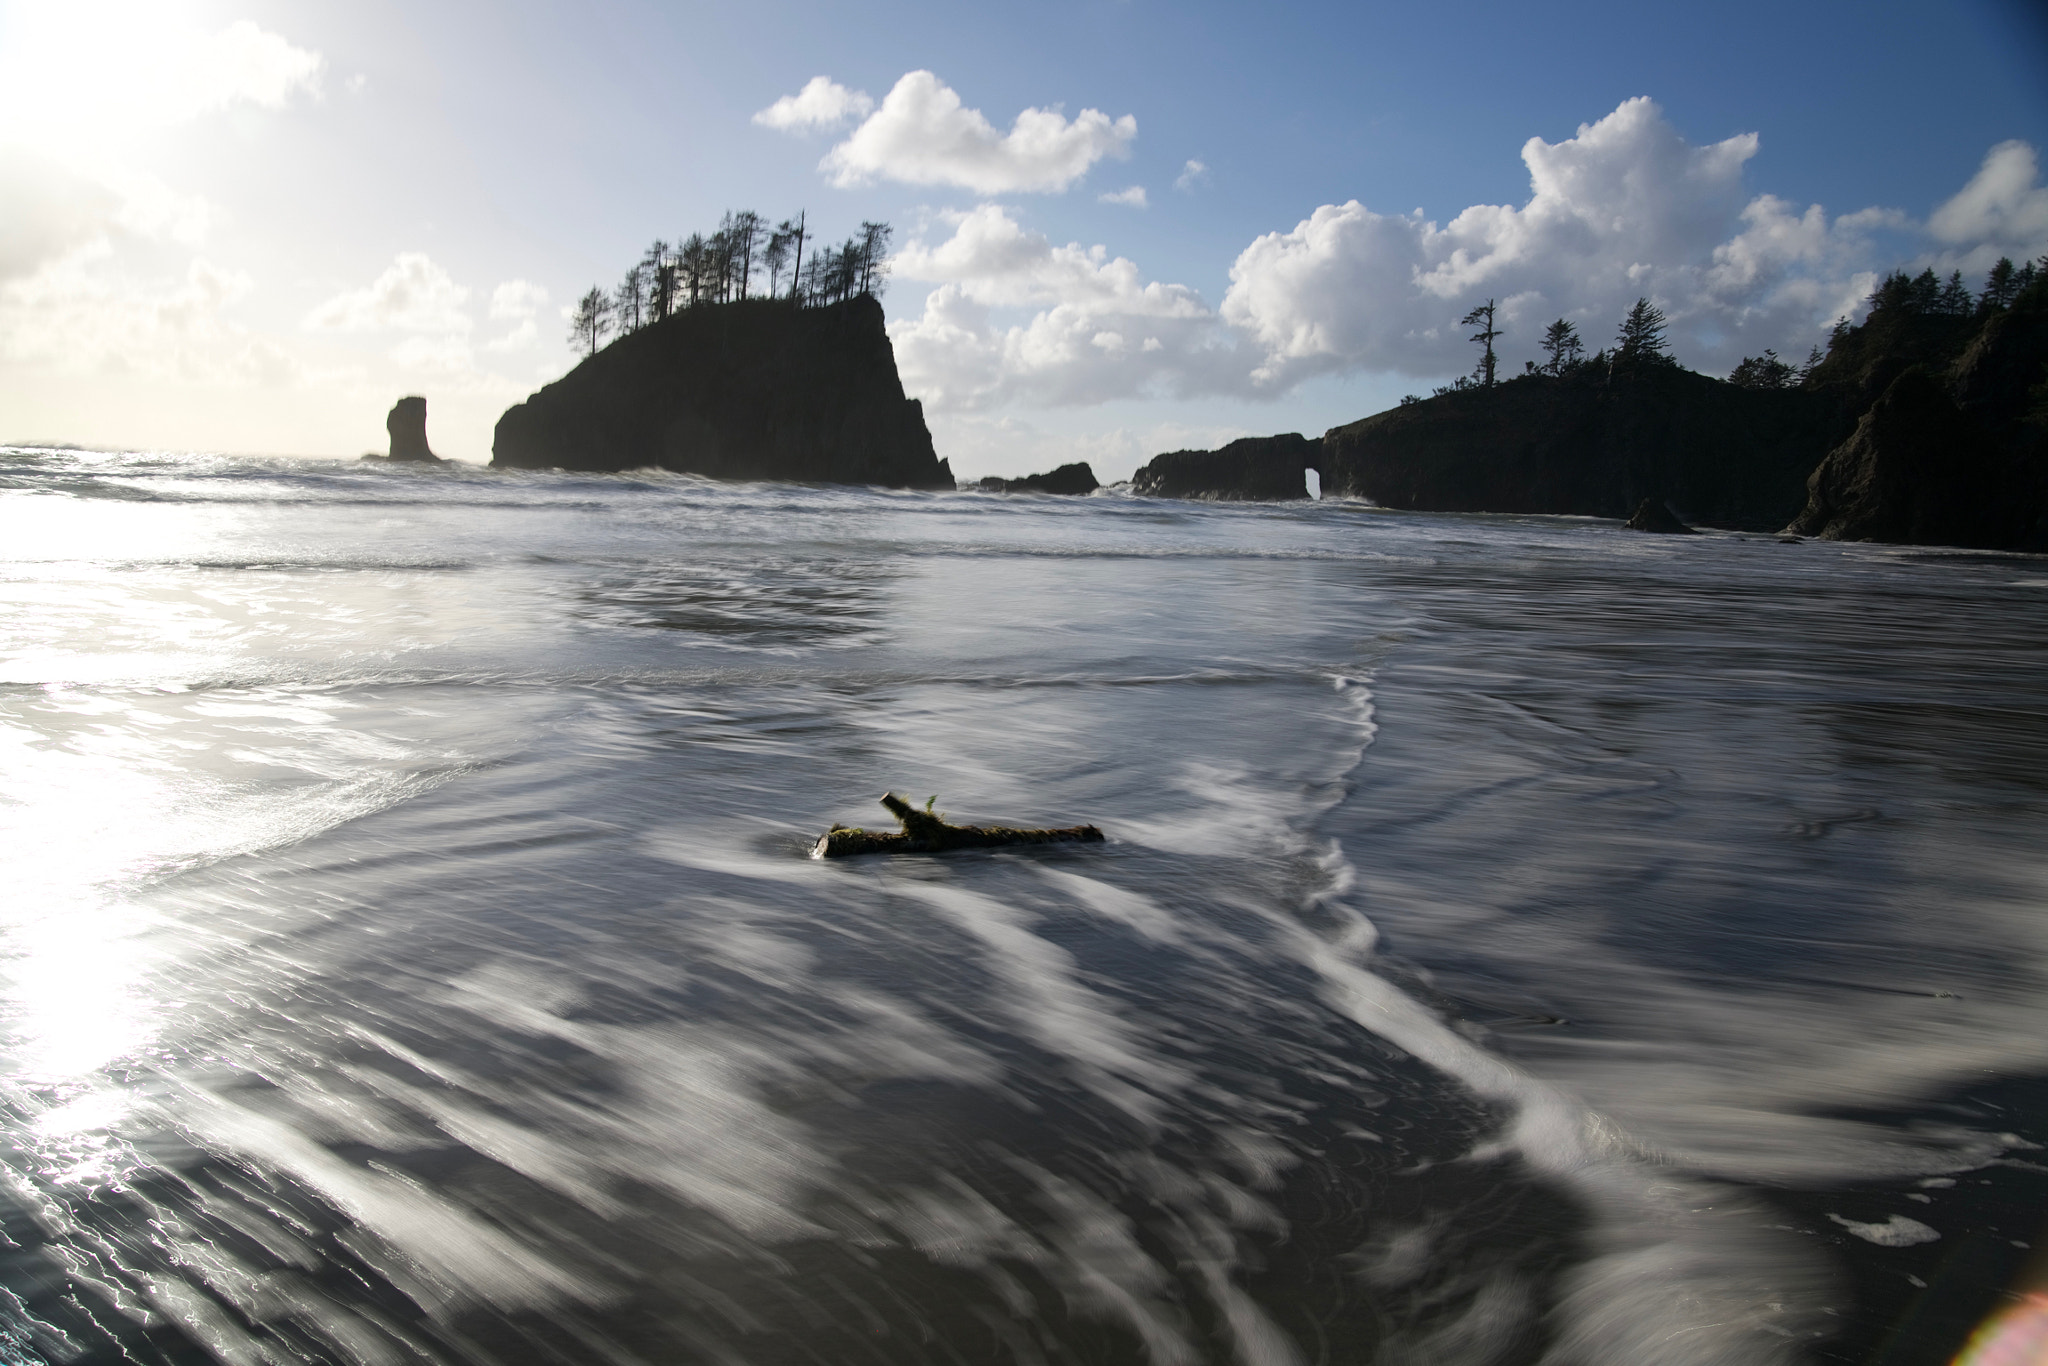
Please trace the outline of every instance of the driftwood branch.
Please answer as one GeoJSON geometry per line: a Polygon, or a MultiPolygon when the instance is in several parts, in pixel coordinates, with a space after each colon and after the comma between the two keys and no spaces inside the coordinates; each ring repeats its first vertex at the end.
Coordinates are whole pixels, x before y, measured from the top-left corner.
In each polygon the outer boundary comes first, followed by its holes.
{"type": "Polygon", "coordinates": [[[811,852],[813,858],[831,858],[873,853],[934,853],[948,850],[1068,842],[1103,842],[1103,833],[1094,825],[1047,829],[951,825],[929,812],[921,811],[892,794],[886,794],[879,800],[902,824],[901,832],[879,832],[836,826],[818,839],[811,852]]]}

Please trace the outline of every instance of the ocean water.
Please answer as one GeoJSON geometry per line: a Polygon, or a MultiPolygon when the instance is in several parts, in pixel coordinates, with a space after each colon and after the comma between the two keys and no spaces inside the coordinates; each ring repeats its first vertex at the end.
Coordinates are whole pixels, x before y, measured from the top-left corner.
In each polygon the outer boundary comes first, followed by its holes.
{"type": "Polygon", "coordinates": [[[1596,520],[1395,514],[1338,502],[1248,506],[709,484],[700,480],[16,449],[0,450],[0,839],[0,1362],[453,1363],[1748,1363],[1949,1361],[1973,1326],[2043,1283],[2048,1188],[2048,561],[1747,536],[1641,537],[1596,520]],[[804,850],[833,821],[886,826],[885,789],[967,821],[1101,825],[1107,844],[819,863],[804,850]]]}

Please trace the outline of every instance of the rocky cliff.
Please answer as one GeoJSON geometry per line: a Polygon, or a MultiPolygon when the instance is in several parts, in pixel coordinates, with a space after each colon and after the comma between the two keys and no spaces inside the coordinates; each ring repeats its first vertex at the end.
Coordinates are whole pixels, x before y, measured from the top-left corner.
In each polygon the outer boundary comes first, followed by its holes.
{"type": "Polygon", "coordinates": [[[653,467],[717,478],[866,484],[911,488],[954,488],[950,467],[936,456],[918,401],[905,398],[878,301],[866,296],[828,307],[799,308],[775,299],[692,308],[620,338],[500,417],[493,444],[493,466],[610,471],[653,467]]]}
{"type": "Polygon", "coordinates": [[[1307,497],[1305,470],[1320,467],[1321,444],[1294,432],[1270,437],[1238,439],[1215,451],[1182,450],[1156,456],[1134,474],[1131,487],[1133,494],[1162,497],[1254,501],[1299,500],[1307,497]]]}
{"type": "Polygon", "coordinates": [[[1875,310],[1865,324],[1840,336],[1815,378],[1873,399],[1849,438],[1833,449],[1811,474],[1806,504],[1787,530],[1832,539],[2048,551],[2048,279],[2025,291],[2007,308],[1974,317],[1918,313],[1897,305],[1875,310]]]}
{"type": "Polygon", "coordinates": [[[1838,395],[1810,391],[1746,389],[1669,365],[1616,373],[1590,366],[1566,377],[1528,376],[1397,407],[1324,434],[1320,468],[1324,494],[1364,498],[1382,506],[1417,510],[1540,513],[1626,518],[1648,498],[1666,505],[1686,521],[1728,528],[1776,530],[1797,514],[1805,497],[1805,480],[1825,453],[1848,434],[1855,416],[1838,395]]]}

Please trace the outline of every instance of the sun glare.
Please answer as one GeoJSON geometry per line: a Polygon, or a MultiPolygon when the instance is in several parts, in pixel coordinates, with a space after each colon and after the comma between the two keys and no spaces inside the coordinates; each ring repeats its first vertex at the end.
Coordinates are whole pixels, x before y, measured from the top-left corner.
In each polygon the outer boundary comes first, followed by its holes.
{"type": "Polygon", "coordinates": [[[218,27],[200,23],[191,6],[147,0],[87,0],[83,3],[33,4],[12,10],[0,38],[0,135],[32,152],[67,164],[93,166],[128,157],[162,134],[202,114],[241,100],[276,108],[298,89],[315,87],[321,59],[244,19],[218,27]]]}

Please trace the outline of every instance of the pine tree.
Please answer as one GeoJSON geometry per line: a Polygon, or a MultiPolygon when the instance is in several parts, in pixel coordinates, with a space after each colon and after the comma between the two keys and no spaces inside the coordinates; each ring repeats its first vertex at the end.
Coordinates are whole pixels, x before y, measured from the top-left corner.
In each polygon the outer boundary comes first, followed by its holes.
{"type": "Polygon", "coordinates": [[[595,286],[579,300],[572,313],[570,328],[571,344],[581,348],[587,356],[593,354],[611,327],[611,305],[602,287],[595,286]]]}
{"type": "Polygon", "coordinates": [[[858,241],[859,258],[858,262],[859,278],[858,292],[864,295],[879,294],[888,273],[888,245],[894,229],[885,222],[864,221],[861,225],[858,241]]]}
{"type": "Polygon", "coordinates": [[[1559,376],[1579,362],[1583,355],[1583,347],[1575,326],[1561,317],[1548,327],[1540,343],[1541,348],[1549,358],[1541,369],[1548,374],[1559,376]]]}
{"type": "Polygon", "coordinates": [[[1760,357],[1745,357],[1730,374],[1729,382],[1741,387],[1770,390],[1781,390],[1792,386],[1795,375],[1794,369],[1779,358],[1773,349],[1767,348],[1760,357]]]}
{"type": "Polygon", "coordinates": [[[628,270],[614,294],[612,302],[613,314],[618,331],[621,335],[638,330],[643,325],[646,301],[646,273],[641,265],[636,264],[628,270]]]}
{"type": "Polygon", "coordinates": [[[2014,265],[2009,258],[2001,257],[1990,270],[1979,303],[1979,312],[1986,313],[2004,309],[2010,304],[2018,291],[2015,281],[2016,273],[2014,265]]]}
{"type": "Polygon", "coordinates": [[[1481,329],[1467,339],[1483,346],[1482,356],[1474,371],[1474,378],[1490,389],[1495,383],[1497,361],[1493,345],[1494,340],[1503,334],[1494,327],[1496,308],[1495,300],[1491,298],[1484,304],[1475,307],[1459,321],[1461,326],[1476,326],[1481,329]]]}
{"type": "Polygon", "coordinates": [[[1967,316],[1972,310],[1972,297],[1963,281],[1960,270],[1953,271],[1939,293],[1937,311],[1948,316],[1967,316]]]}
{"type": "Polygon", "coordinates": [[[1617,333],[1616,365],[1670,364],[1664,332],[1668,320],[1666,315],[1646,298],[1639,298],[1623,321],[1617,333]]]}

